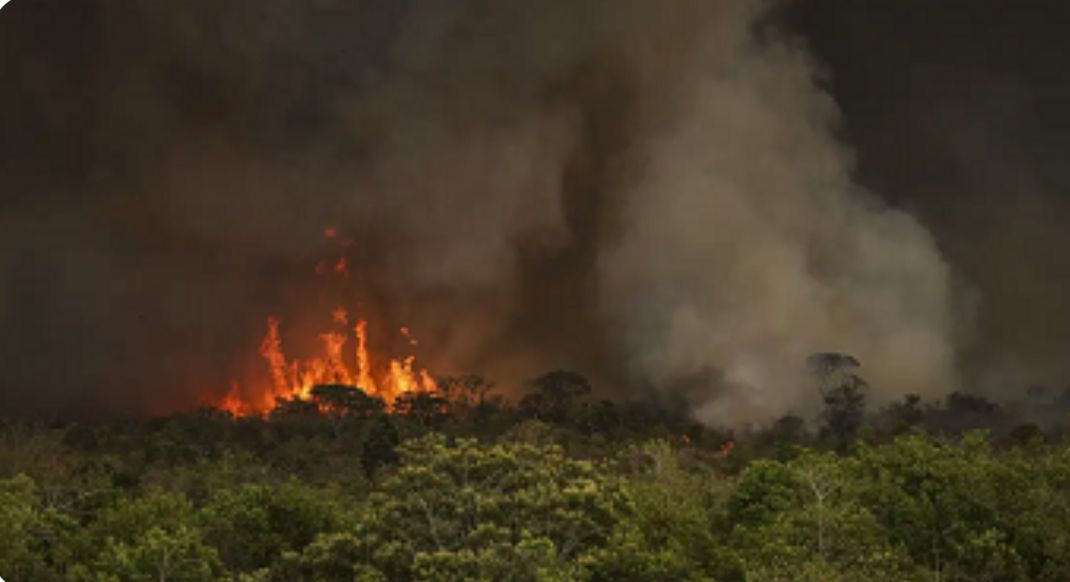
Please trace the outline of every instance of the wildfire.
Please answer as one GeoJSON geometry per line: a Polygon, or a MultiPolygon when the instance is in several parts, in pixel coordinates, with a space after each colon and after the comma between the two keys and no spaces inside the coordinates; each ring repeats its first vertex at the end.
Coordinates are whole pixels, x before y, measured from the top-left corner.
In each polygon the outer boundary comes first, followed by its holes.
{"type": "MultiPolygon", "coordinates": [[[[278,399],[308,398],[316,385],[338,384],[358,387],[369,395],[381,398],[389,405],[400,395],[407,392],[435,391],[436,383],[428,371],[416,365],[416,357],[412,354],[377,362],[368,349],[368,323],[362,318],[352,319],[349,311],[340,306],[330,313],[334,328],[318,335],[323,348],[320,355],[306,359],[288,358],[283,349],[280,320],[272,315],[267,318],[267,331],[259,347],[259,353],[266,362],[270,377],[270,385],[243,387],[239,382],[233,382],[230,391],[213,405],[236,415],[264,414],[275,406],[278,399]]],[[[342,257],[335,261],[332,271],[348,278],[346,259],[342,257]]],[[[417,342],[408,327],[401,327],[398,332],[410,346],[416,346],[417,342]]],[[[328,263],[320,261],[315,265],[315,273],[325,275],[328,263]]],[[[327,239],[337,239],[337,229],[328,228],[323,232],[327,239]]],[[[348,246],[350,239],[342,239],[341,246],[348,246]]]]}
{"type": "MultiPolygon", "coordinates": [[[[279,319],[270,316],[267,320],[267,332],[258,351],[268,365],[272,385],[244,390],[237,382],[232,383],[231,390],[215,405],[236,415],[262,414],[274,408],[277,399],[308,398],[316,385],[335,384],[355,386],[372,396],[378,396],[390,405],[400,394],[417,391],[435,391],[436,383],[428,370],[417,366],[414,354],[390,359],[380,366],[375,363],[367,347],[367,320],[360,319],[346,331],[330,331],[320,334],[319,338],[322,343],[322,355],[306,359],[288,359],[283,350],[279,319]],[[346,347],[352,338],[353,347],[347,354],[346,347]]],[[[347,325],[348,314],[342,307],[331,313],[335,324],[347,325]]]]}

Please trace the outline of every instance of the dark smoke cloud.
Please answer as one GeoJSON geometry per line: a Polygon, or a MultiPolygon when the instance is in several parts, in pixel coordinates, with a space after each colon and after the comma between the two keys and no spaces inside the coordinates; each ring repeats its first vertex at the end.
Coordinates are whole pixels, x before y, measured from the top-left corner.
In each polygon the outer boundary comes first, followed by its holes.
{"type": "MultiPolygon", "coordinates": [[[[962,193],[973,187],[995,190],[991,177],[978,172],[945,190],[912,188],[920,177],[893,184],[880,174],[910,156],[880,142],[880,129],[896,118],[926,134],[910,139],[947,159],[957,154],[959,176],[986,170],[1032,192],[1032,209],[1014,225],[1044,224],[1055,242],[1060,221],[1026,155],[1001,156],[1002,136],[980,99],[955,115],[915,116],[850,92],[869,69],[836,60],[844,30],[884,30],[847,6],[733,0],[693,2],[312,1],[150,2],[16,0],[0,14],[0,172],[4,191],[0,235],[0,365],[5,372],[0,404],[5,414],[127,414],[190,405],[201,391],[224,391],[230,379],[264,373],[255,351],[267,313],[278,313],[297,348],[339,300],[359,301],[383,332],[410,323],[421,339],[421,358],[439,371],[482,371],[508,385],[555,366],[580,369],[609,395],[654,390],[684,395],[702,420],[733,423],[764,419],[814,401],[797,369],[809,351],[842,350],[858,355],[879,395],[943,392],[958,385],[958,354],[1018,354],[1022,339],[990,323],[1013,304],[992,289],[1008,273],[1034,274],[1033,260],[981,262],[972,250],[998,239],[973,229],[1001,209],[997,196],[964,223],[939,219],[976,206],[962,193]],[[329,224],[354,238],[354,282],[326,291],[309,273],[316,260],[332,251],[320,233],[329,224]],[[962,308],[979,295],[981,340],[971,343],[962,308]],[[969,294],[957,300],[954,277],[960,271],[969,294]],[[860,147],[857,172],[850,145],[860,147]]],[[[1052,303],[1055,283],[1036,284],[1036,303],[1052,303]]],[[[894,54],[885,66],[899,71],[914,61],[894,54]]],[[[896,44],[893,32],[870,42],[896,44]]]]}

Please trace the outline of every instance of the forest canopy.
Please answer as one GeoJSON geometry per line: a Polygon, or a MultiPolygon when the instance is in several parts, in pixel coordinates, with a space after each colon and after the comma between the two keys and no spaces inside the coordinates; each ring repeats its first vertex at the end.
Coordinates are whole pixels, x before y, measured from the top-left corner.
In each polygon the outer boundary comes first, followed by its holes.
{"type": "Polygon", "coordinates": [[[1070,444],[1062,428],[1021,422],[1018,409],[960,393],[932,403],[913,396],[878,410],[866,410],[865,383],[853,373],[856,363],[823,367],[825,409],[813,420],[788,415],[767,427],[733,432],[696,424],[663,403],[598,401],[585,378],[573,372],[554,371],[533,381],[530,394],[512,404],[495,395],[491,382],[475,376],[442,380],[440,392],[408,394],[389,407],[353,386],[318,386],[309,400],[281,400],[268,416],[239,417],[213,408],[153,419],[87,424],[2,424],[0,437],[0,574],[8,580],[141,581],[550,580],[864,581],[1057,581],[1070,571],[1070,444]]]}

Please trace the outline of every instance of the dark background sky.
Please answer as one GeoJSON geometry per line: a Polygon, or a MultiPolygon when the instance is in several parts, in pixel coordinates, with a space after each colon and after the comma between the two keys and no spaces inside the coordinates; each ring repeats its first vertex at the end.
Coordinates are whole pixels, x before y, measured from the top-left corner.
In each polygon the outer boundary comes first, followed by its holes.
{"type": "MultiPolygon", "coordinates": [[[[246,266],[247,255],[275,251],[242,247],[244,230],[270,229],[274,225],[231,225],[238,232],[222,252],[215,239],[175,227],[154,183],[175,144],[196,133],[199,147],[216,147],[205,134],[244,144],[265,167],[307,162],[307,152],[326,140],[332,147],[316,157],[328,161],[361,154],[371,138],[334,135],[332,95],[375,84],[382,71],[381,47],[396,28],[405,2],[393,10],[373,2],[317,2],[296,14],[315,27],[316,35],[288,37],[286,3],[233,2],[210,19],[217,2],[129,3],[104,1],[15,0],[0,12],[0,223],[7,249],[0,250],[0,328],[0,405],[15,413],[81,409],[91,404],[123,412],[142,408],[106,386],[145,380],[146,370],[163,378],[202,368],[205,382],[220,382],[228,362],[191,362],[193,351],[172,349],[174,345],[235,344],[257,333],[263,306],[214,311],[203,283],[225,277],[228,284],[212,292],[239,297],[257,293],[289,268],[284,257],[271,268],[246,266]],[[91,237],[97,254],[77,246],[85,215],[93,215],[91,237]],[[181,279],[158,273],[180,264],[181,279]],[[190,312],[206,313],[212,324],[188,317],[190,312]],[[140,321],[136,333],[116,319],[140,321]],[[265,33],[228,34],[245,26],[265,33]],[[128,360],[145,353],[155,354],[150,362],[128,360]]],[[[957,276],[978,330],[962,353],[975,388],[1006,393],[1034,381],[1066,384],[1070,370],[1070,58],[1070,4],[1059,0],[798,0],[779,8],[773,22],[804,39],[823,71],[823,81],[842,111],[841,139],[855,151],[857,180],[891,203],[913,212],[932,233],[957,276]]],[[[329,207],[300,219],[294,239],[313,239],[331,215],[329,207]]],[[[224,164],[229,152],[222,145],[216,161],[224,164]]]]}

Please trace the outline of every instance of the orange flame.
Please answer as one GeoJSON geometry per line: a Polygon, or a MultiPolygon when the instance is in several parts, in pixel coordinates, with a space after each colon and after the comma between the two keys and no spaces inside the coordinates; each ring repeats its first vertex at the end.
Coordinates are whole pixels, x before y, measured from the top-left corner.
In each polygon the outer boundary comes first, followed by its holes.
{"type": "MultiPolygon", "coordinates": [[[[271,386],[242,388],[237,382],[232,383],[230,391],[216,402],[215,406],[238,416],[266,413],[272,409],[279,398],[310,398],[313,387],[325,384],[339,384],[355,386],[372,396],[381,397],[389,406],[401,393],[419,391],[435,391],[438,387],[427,369],[417,367],[415,355],[390,359],[380,368],[375,364],[367,345],[367,321],[360,318],[352,328],[356,348],[351,361],[347,361],[345,346],[350,338],[345,332],[331,331],[320,334],[323,347],[323,355],[303,360],[299,359],[288,360],[283,350],[279,318],[268,317],[266,334],[261,343],[259,353],[266,360],[271,380],[271,386]]],[[[348,312],[340,307],[331,312],[334,323],[345,325],[348,320],[348,312]]]]}
{"type": "Polygon", "coordinates": [[[367,321],[359,320],[354,328],[357,340],[357,347],[356,352],[358,379],[358,385],[366,388],[369,393],[378,395],[379,391],[377,384],[371,375],[371,359],[368,352],[367,345],[367,321]]]}
{"type": "MultiPolygon", "coordinates": [[[[389,405],[402,393],[417,391],[435,391],[438,386],[426,369],[417,367],[414,354],[391,359],[380,365],[374,360],[368,346],[367,320],[354,318],[354,325],[349,329],[350,313],[342,306],[331,311],[331,321],[341,328],[319,334],[323,349],[322,355],[306,359],[288,359],[283,349],[279,318],[272,316],[267,317],[267,331],[259,347],[259,354],[266,360],[271,384],[244,387],[234,381],[228,393],[215,402],[215,406],[236,415],[264,414],[275,406],[277,399],[310,398],[313,387],[325,384],[342,384],[358,387],[369,395],[381,398],[389,405]],[[352,352],[345,351],[351,330],[356,349],[352,352]]],[[[330,271],[348,280],[349,272],[346,256],[341,256],[332,263],[321,259],[315,265],[316,275],[328,275],[330,271]]],[[[324,236],[346,248],[354,243],[350,238],[341,239],[338,227],[328,226],[323,231],[324,236]]],[[[408,327],[401,327],[400,332],[411,348],[418,344],[408,327]]]]}

